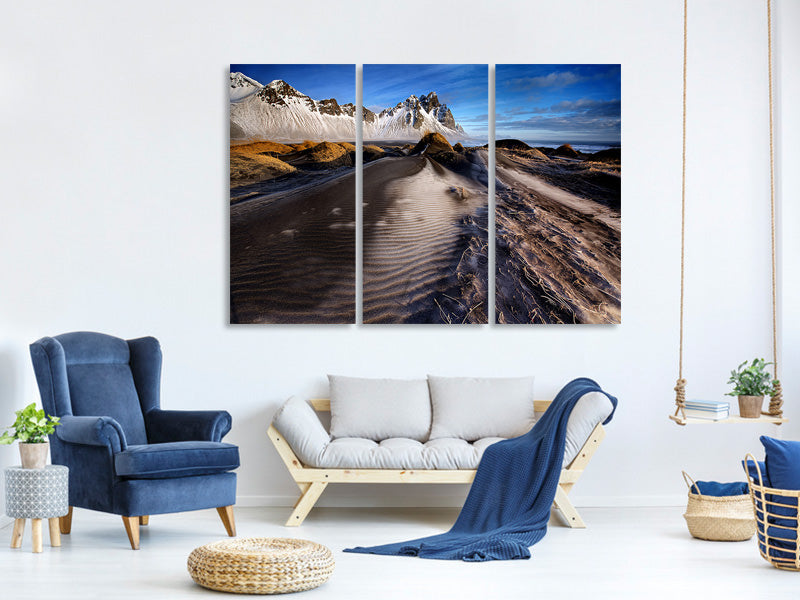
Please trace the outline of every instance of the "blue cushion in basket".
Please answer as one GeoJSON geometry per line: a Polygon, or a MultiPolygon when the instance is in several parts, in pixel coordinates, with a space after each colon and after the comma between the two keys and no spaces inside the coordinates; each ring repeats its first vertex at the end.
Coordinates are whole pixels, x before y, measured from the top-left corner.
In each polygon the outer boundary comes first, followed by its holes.
{"type": "Polygon", "coordinates": [[[749,461],[742,461],[742,465],[746,470],[750,478],[755,484],[759,484],[759,469],[761,476],[761,485],[768,487],[772,487],[766,467],[766,463],[762,461],[758,461],[758,471],[754,462],[747,460],[749,461]]]}
{"type": "Polygon", "coordinates": [[[718,497],[743,495],[748,493],[748,487],[746,482],[721,483],[714,481],[697,481],[692,487],[692,492],[701,494],[702,495],[718,497]]]}

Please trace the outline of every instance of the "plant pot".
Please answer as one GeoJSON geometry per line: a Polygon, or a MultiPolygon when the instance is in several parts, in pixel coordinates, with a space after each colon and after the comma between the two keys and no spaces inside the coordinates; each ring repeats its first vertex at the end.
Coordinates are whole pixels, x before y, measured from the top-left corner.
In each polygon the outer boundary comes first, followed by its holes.
{"type": "Polygon", "coordinates": [[[22,468],[29,469],[41,469],[45,467],[49,451],[49,442],[37,443],[25,443],[19,442],[19,449],[21,458],[22,468]]]}
{"type": "Polygon", "coordinates": [[[739,412],[740,417],[745,418],[759,418],[761,415],[764,396],[745,396],[742,395],[738,396],[739,412]]]}

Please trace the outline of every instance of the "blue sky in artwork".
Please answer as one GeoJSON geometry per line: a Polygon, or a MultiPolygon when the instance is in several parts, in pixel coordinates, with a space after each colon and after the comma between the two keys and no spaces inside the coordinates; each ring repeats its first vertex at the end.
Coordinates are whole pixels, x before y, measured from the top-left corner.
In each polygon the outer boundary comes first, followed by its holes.
{"type": "Polygon", "coordinates": [[[356,97],[355,64],[230,64],[230,73],[240,72],[264,85],[276,79],[282,79],[299,91],[316,100],[335,98],[339,104],[355,103],[356,97]]]}
{"type": "Polygon", "coordinates": [[[560,64],[518,65],[496,65],[496,117],[495,126],[497,139],[515,138],[534,143],[619,143],[621,136],[621,67],[615,64],[560,64]]]}
{"type": "Polygon", "coordinates": [[[461,125],[467,133],[486,138],[488,130],[488,65],[484,64],[366,64],[363,68],[363,104],[375,113],[403,101],[411,95],[420,96],[435,91],[441,102],[448,105],[457,123],[461,125]]]}

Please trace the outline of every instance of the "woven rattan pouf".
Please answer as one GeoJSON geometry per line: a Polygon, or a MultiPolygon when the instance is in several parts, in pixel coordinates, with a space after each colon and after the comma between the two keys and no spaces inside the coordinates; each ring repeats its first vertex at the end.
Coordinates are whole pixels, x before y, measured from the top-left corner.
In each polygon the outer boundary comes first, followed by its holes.
{"type": "Polygon", "coordinates": [[[334,561],[331,551],[325,546],[306,540],[283,538],[240,538],[216,542],[196,548],[189,555],[187,564],[190,575],[197,584],[212,590],[246,594],[275,594],[301,591],[316,588],[328,580],[334,569],[334,561]]]}

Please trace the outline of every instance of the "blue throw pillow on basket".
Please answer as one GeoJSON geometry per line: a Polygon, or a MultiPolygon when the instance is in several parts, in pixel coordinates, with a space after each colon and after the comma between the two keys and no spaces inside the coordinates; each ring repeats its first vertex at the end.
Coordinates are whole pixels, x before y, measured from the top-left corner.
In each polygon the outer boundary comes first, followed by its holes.
{"type": "Polygon", "coordinates": [[[766,456],[765,461],[771,486],[777,489],[800,490],[800,442],[779,440],[766,436],[761,436],[760,440],[765,449],[766,456]]]}

